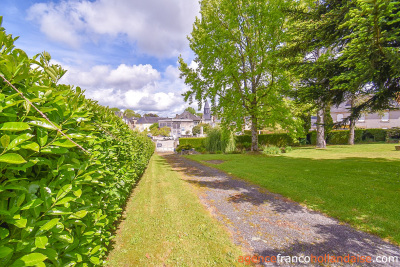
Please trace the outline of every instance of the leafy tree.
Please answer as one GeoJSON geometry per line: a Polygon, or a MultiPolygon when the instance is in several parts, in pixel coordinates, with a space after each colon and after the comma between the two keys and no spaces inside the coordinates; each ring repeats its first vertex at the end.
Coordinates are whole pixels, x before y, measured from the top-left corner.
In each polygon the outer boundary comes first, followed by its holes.
{"type": "Polygon", "coordinates": [[[199,124],[193,127],[192,131],[193,135],[200,134],[201,128],[202,126],[203,128],[203,133],[205,133],[205,134],[209,132],[211,128],[211,126],[210,125],[205,123],[200,123],[202,124],[199,124]]]}
{"type": "Polygon", "coordinates": [[[325,118],[329,117],[325,112],[330,109],[331,104],[343,100],[343,91],[339,90],[333,90],[335,86],[334,80],[336,76],[340,74],[343,68],[338,59],[338,55],[346,42],[343,38],[347,33],[345,29],[340,28],[340,24],[344,21],[348,6],[347,1],[329,0],[325,1],[313,1],[303,5],[290,14],[289,33],[290,39],[286,45],[285,52],[291,56],[291,63],[299,81],[297,85],[296,98],[302,103],[308,103],[313,105],[317,113],[317,148],[324,148],[326,147],[325,139],[326,133],[325,129],[326,123],[325,118]]]}
{"type": "Polygon", "coordinates": [[[149,128],[150,132],[152,135],[153,136],[169,136],[171,131],[172,130],[168,127],[165,127],[159,128],[159,123],[153,123],[149,128]]]}
{"type": "Polygon", "coordinates": [[[120,109],[115,107],[114,108],[110,108],[111,111],[116,112],[120,112],[120,109]]]}
{"type": "Polygon", "coordinates": [[[144,117],[160,117],[156,114],[152,113],[147,113],[142,116],[144,117]]]}
{"type": "Polygon", "coordinates": [[[184,110],[190,112],[191,114],[196,115],[196,110],[192,107],[188,107],[184,110]]]}
{"type": "Polygon", "coordinates": [[[134,110],[126,109],[124,112],[124,116],[128,117],[129,118],[134,118],[132,117],[140,118],[141,116],[140,114],[133,111],[134,110]]]}
{"type": "Polygon", "coordinates": [[[190,68],[181,57],[179,58],[181,77],[185,79],[185,83],[190,85],[191,89],[184,94],[186,100],[192,102],[194,97],[200,104],[207,98],[211,98],[216,113],[222,120],[222,124],[226,127],[241,129],[244,122],[243,118],[247,117],[251,121],[252,137],[252,151],[258,151],[258,137],[257,129],[261,126],[268,126],[273,127],[279,124],[288,129],[291,133],[295,133],[299,125],[294,119],[290,111],[290,101],[284,97],[285,91],[290,89],[290,85],[286,71],[280,64],[279,48],[286,41],[284,28],[285,22],[283,10],[295,2],[280,0],[266,2],[261,0],[244,0],[240,1],[220,0],[202,0],[201,5],[201,18],[196,18],[189,42],[196,56],[194,61],[198,64],[196,69],[190,68]]]}
{"type": "Polygon", "coordinates": [[[156,129],[160,128],[159,127],[159,123],[153,123],[149,128],[149,130],[156,129]]]}

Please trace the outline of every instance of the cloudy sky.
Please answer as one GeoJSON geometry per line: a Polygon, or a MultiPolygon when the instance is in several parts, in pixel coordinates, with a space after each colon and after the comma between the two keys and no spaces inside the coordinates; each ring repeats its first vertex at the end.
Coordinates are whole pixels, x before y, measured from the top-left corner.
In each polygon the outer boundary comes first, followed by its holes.
{"type": "Polygon", "coordinates": [[[182,111],[188,106],[181,95],[188,88],[179,77],[177,58],[181,54],[188,63],[193,59],[193,54],[190,50],[186,36],[190,34],[195,17],[199,14],[199,0],[63,0],[59,1],[21,0],[0,0],[0,16],[3,16],[3,25],[7,32],[20,37],[15,45],[23,49],[31,56],[46,51],[50,53],[54,62],[59,64],[69,71],[60,82],[80,86],[86,90],[86,97],[98,100],[100,104],[123,109],[129,108],[141,113],[154,112],[164,116],[171,116],[182,111]]]}

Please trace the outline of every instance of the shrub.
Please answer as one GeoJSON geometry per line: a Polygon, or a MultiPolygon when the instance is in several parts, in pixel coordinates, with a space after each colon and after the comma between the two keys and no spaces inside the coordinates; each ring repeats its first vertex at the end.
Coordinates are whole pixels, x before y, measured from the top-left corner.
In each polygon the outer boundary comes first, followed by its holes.
{"type": "Polygon", "coordinates": [[[265,146],[263,150],[263,153],[267,155],[279,155],[281,153],[281,149],[278,147],[271,145],[273,146],[265,146]]]}
{"type": "Polygon", "coordinates": [[[385,141],[386,139],[387,134],[386,133],[387,130],[383,129],[365,129],[363,133],[362,140],[367,141],[372,141],[376,142],[381,141],[385,141]]]}
{"type": "Polygon", "coordinates": [[[205,140],[205,147],[208,152],[224,151],[224,146],[222,138],[222,133],[221,129],[217,128],[214,128],[210,130],[205,140]]]}
{"type": "Polygon", "coordinates": [[[292,151],[294,149],[290,146],[286,146],[288,147],[282,147],[281,150],[282,153],[288,153],[292,151]]]}
{"type": "Polygon", "coordinates": [[[144,135],[130,130],[127,125],[108,108],[100,106],[96,102],[85,98],[80,88],[56,84],[65,72],[60,66],[49,64],[50,55],[45,53],[30,60],[24,51],[13,47],[14,39],[0,27],[0,73],[22,93],[25,99],[7,83],[0,78],[0,136],[1,145],[0,166],[0,247],[1,251],[0,266],[33,266],[66,266],[78,264],[82,266],[102,265],[115,229],[115,223],[121,215],[122,209],[133,185],[142,174],[154,149],[154,144],[144,135]],[[48,119],[30,105],[31,101],[48,119]]]}
{"type": "Polygon", "coordinates": [[[189,150],[193,149],[193,146],[190,144],[187,144],[183,145],[179,145],[176,149],[176,151],[180,153],[182,150],[189,150]]]}
{"type": "Polygon", "coordinates": [[[205,149],[204,142],[206,138],[202,137],[203,138],[180,138],[179,140],[179,144],[182,145],[190,145],[198,151],[203,150],[205,149]]]}

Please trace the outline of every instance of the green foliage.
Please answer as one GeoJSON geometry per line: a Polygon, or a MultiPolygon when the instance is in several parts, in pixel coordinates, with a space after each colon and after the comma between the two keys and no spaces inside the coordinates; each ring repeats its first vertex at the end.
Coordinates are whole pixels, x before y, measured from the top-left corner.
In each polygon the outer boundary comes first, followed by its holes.
{"type": "Polygon", "coordinates": [[[205,148],[204,143],[204,142],[206,138],[179,138],[179,144],[182,145],[190,145],[198,151],[203,149],[205,148]]]}
{"type": "Polygon", "coordinates": [[[133,111],[134,110],[126,109],[123,114],[125,116],[129,118],[134,118],[132,117],[139,118],[142,116],[140,114],[133,111]]]}
{"type": "Polygon", "coordinates": [[[160,117],[156,114],[152,113],[147,113],[142,116],[144,117],[160,117]]]}
{"type": "Polygon", "coordinates": [[[171,128],[165,126],[161,128],[159,128],[159,123],[154,123],[149,127],[151,135],[154,136],[169,136],[171,131],[171,128]]]}
{"type": "Polygon", "coordinates": [[[205,147],[208,152],[214,153],[218,151],[222,151],[224,150],[224,146],[222,138],[222,133],[221,129],[217,128],[214,128],[210,130],[205,139],[204,143],[205,147]]]}
{"type": "MultiPolygon", "coordinates": [[[[193,26],[193,30],[189,38],[190,46],[195,54],[196,69],[191,68],[180,56],[179,60],[181,75],[186,84],[190,85],[190,90],[184,94],[185,100],[191,102],[194,98],[201,105],[206,98],[210,98],[213,106],[213,113],[222,119],[222,125],[227,128],[235,128],[240,131],[245,122],[244,118],[249,118],[253,128],[257,130],[260,126],[273,127],[278,124],[296,135],[302,125],[294,117],[292,112],[292,101],[285,95],[291,88],[288,74],[279,54],[279,50],[286,41],[284,10],[297,3],[293,1],[278,0],[265,2],[253,0],[241,1],[219,0],[203,0],[201,3],[200,18],[197,18],[193,26]]],[[[253,137],[253,144],[252,149],[257,150],[257,132],[255,131],[253,137]]],[[[209,146],[217,146],[217,142],[209,146]]]]}
{"type": "Polygon", "coordinates": [[[265,146],[263,150],[263,153],[267,155],[277,155],[281,154],[281,149],[278,147],[271,145],[273,146],[265,146]]]}
{"type": "Polygon", "coordinates": [[[130,130],[127,125],[108,108],[100,106],[94,101],[85,98],[81,89],[57,83],[65,72],[58,66],[49,64],[50,56],[47,52],[30,59],[23,50],[13,48],[14,39],[1,28],[0,33],[0,74],[8,80],[42,112],[46,114],[51,122],[70,138],[73,142],[65,137],[11,87],[0,79],[0,204],[0,266],[67,266],[76,265],[85,266],[102,264],[115,229],[115,222],[121,216],[122,208],[133,185],[143,172],[154,149],[154,145],[146,136],[130,130]],[[81,145],[88,153],[77,147],[75,143],[81,145]]]}
{"type": "MultiPolygon", "coordinates": [[[[272,145],[280,147],[283,147],[289,145],[294,145],[297,143],[289,134],[285,133],[279,133],[277,134],[271,134],[259,135],[258,141],[260,145],[272,145]]],[[[244,135],[240,136],[236,136],[236,141],[239,146],[239,144],[243,145],[247,143],[251,143],[251,136],[247,135],[244,135]]]]}
{"type": "Polygon", "coordinates": [[[202,123],[200,124],[199,124],[193,127],[192,131],[193,135],[200,134],[200,130],[202,130],[199,128],[203,127],[203,133],[205,134],[209,132],[211,128],[212,127],[208,124],[206,123],[202,123]]]}
{"type": "Polygon", "coordinates": [[[374,142],[381,141],[385,141],[387,136],[387,133],[391,131],[384,129],[365,129],[363,135],[363,140],[366,141],[376,141],[374,142]]]}
{"type": "Polygon", "coordinates": [[[111,111],[116,112],[120,112],[120,109],[115,107],[114,108],[110,108],[111,111]]]}
{"type": "Polygon", "coordinates": [[[181,145],[177,146],[176,151],[180,153],[182,150],[186,150],[186,151],[190,150],[194,148],[191,144],[179,144],[181,145]]]}
{"type": "Polygon", "coordinates": [[[192,107],[188,107],[184,110],[190,112],[191,114],[196,115],[196,110],[192,107]]]}
{"type": "MultiPolygon", "coordinates": [[[[355,143],[372,142],[380,142],[386,140],[387,134],[390,130],[384,129],[355,129],[355,143]]],[[[348,144],[349,130],[335,130],[330,132],[327,136],[327,144],[333,145],[338,144],[348,144]]],[[[312,145],[316,145],[316,132],[314,131],[308,134],[312,145]]]]}

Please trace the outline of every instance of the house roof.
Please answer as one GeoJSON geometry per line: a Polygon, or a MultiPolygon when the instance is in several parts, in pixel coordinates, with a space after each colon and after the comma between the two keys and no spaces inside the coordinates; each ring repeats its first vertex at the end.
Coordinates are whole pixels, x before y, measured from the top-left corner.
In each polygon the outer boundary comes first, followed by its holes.
{"type": "Polygon", "coordinates": [[[178,115],[176,115],[175,119],[187,119],[195,121],[199,121],[201,120],[198,116],[194,115],[191,113],[187,111],[184,111],[182,114],[178,115]]]}
{"type": "Polygon", "coordinates": [[[140,117],[136,123],[137,124],[151,124],[159,122],[161,120],[165,119],[167,118],[159,117],[141,117],[141,119],[140,117]]]}

